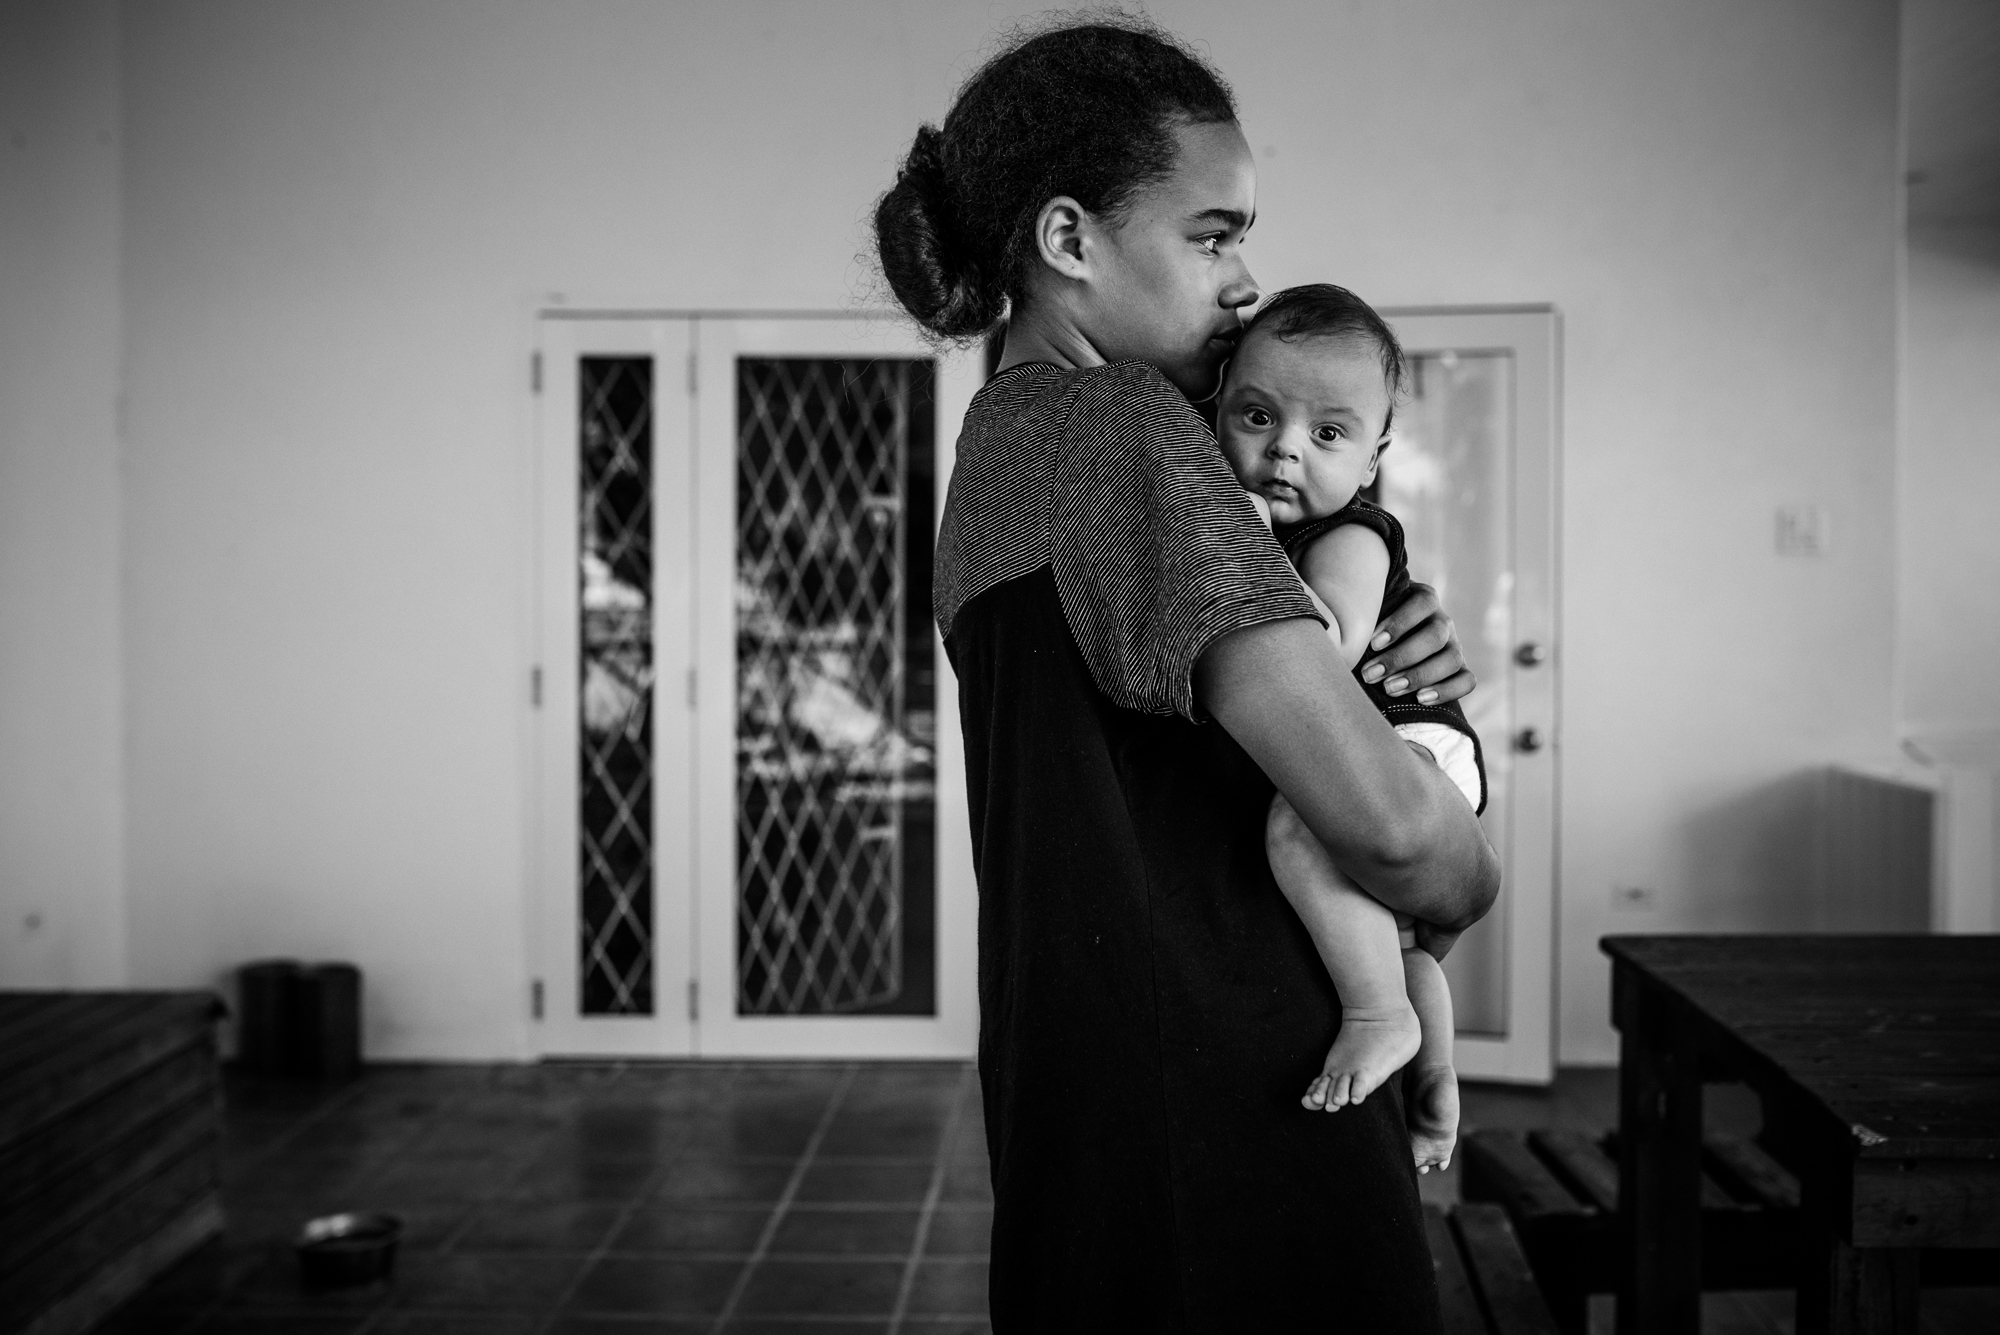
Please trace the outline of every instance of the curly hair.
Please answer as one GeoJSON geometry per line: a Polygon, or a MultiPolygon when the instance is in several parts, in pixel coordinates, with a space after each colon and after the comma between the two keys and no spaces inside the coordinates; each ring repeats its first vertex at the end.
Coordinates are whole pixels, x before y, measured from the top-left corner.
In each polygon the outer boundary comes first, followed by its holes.
{"type": "Polygon", "coordinates": [[[1036,216],[1051,197],[1068,196],[1094,215],[1117,222],[1138,191],[1170,175],[1176,163],[1175,131],[1180,125],[1234,121],[1236,112],[1232,91],[1208,64],[1165,31],[1138,17],[1111,14],[1021,35],[966,80],[940,127],[921,126],[891,188],[877,202],[874,222],[881,269],[898,301],[919,324],[942,338],[971,340],[989,332],[1023,296],[1034,255],[1032,231],[1036,216]]]}

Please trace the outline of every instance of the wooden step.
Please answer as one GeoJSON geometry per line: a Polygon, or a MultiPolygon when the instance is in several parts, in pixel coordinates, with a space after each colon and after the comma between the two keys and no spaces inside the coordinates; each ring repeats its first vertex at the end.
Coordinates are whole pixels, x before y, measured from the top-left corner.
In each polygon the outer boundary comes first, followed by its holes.
{"type": "Polygon", "coordinates": [[[1470,1203],[1458,1206],[1448,1214],[1436,1206],[1425,1206],[1425,1221],[1437,1282],[1446,1335],[1556,1335],[1557,1329],[1505,1210],[1497,1205],[1470,1203]]]}

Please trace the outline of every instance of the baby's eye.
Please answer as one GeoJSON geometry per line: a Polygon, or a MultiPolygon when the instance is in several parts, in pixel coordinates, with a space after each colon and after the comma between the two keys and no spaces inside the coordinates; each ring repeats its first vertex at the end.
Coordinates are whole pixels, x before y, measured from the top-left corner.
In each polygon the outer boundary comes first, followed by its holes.
{"type": "Polygon", "coordinates": [[[1338,443],[1345,435],[1339,427],[1331,425],[1323,425],[1315,429],[1314,436],[1320,443],[1331,445],[1338,443]]]}
{"type": "Polygon", "coordinates": [[[1244,409],[1243,415],[1245,422],[1249,425],[1255,427],[1262,427],[1270,424],[1271,418],[1265,410],[1255,407],[1244,409]]]}

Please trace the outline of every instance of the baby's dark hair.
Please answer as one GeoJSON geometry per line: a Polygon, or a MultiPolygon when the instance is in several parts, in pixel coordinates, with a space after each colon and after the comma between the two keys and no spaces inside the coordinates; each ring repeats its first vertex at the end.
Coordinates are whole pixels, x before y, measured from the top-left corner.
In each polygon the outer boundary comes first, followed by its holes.
{"type": "Polygon", "coordinates": [[[1395,400],[1404,390],[1407,377],[1406,357],[1399,341],[1387,322],[1366,302],[1347,289],[1331,284],[1305,284],[1282,290],[1268,298],[1244,327],[1243,340],[1260,331],[1290,343],[1316,338],[1366,340],[1378,350],[1391,405],[1382,430],[1387,433],[1393,422],[1395,400]]]}
{"type": "Polygon", "coordinates": [[[1023,296],[1034,256],[1032,225],[1048,199],[1067,195],[1095,215],[1116,221],[1139,190],[1168,176],[1175,166],[1177,125],[1234,121],[1234,97],[1215,70],[1165,31],[1136,16],[1109,14],[1019,37],[975,72],[959,91],[941,127],[921,126],[893,186],[877,203],[874,222],[882,271],[899,302],[917,322],[942,338],[971,339],[988,333],[1023,296]]]}

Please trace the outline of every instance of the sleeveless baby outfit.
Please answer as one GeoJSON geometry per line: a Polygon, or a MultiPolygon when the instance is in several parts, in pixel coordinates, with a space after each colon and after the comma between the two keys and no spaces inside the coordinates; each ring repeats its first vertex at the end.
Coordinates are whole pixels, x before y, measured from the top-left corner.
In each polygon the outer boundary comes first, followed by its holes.
{"type": "MultiPolygon", "coordinates": [[[[1390,696],[1381,683],[1363,683],[1364,691],[1400,736],[1425,746],[1479,814],[1484,812],[1487,795],[1483,756],[1478,737],[1456,701],[1424,705],[1409,696],[1390,696]]],[[[1404,529],[1392,513],[1358,496],[1341,509],[1321,519],[1280,527],[1275,532],[1289,559],[1298,566],[1315,540],[1334,529],[1349,524],[1367,527],[1382,537],[1391,559],[1381,606],[1384,613],[1399,604],[1412,585],[1404,529]]]]}

